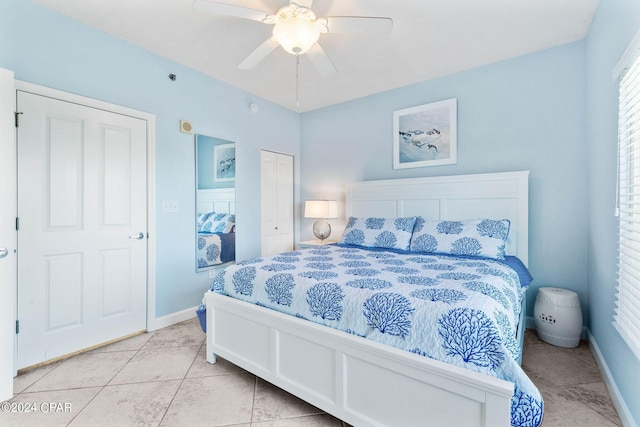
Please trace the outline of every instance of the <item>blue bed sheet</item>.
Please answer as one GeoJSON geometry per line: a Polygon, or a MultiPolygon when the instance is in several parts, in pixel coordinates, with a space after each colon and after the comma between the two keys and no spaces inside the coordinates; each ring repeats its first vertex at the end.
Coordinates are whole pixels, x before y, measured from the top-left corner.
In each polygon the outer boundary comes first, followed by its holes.
{"type": "Polygon", "coordinates": [[[522,271],[517,272],[506,263],[490,259],[464,258],[446,255],[430,255],[373,250],[329,244],[323,247],[299,250],[272,257],[250,259],[223,269],[214,280],[210,290],[305,319],[428,357],[513,382],[516,388],[512,399],[511,422],[513,426],[539,426],[542,420],[543,404],[541,394],[516,362],[521,352],[516,336],[520,310],[520,301],[527,287],[521,284],[522,271]]]}

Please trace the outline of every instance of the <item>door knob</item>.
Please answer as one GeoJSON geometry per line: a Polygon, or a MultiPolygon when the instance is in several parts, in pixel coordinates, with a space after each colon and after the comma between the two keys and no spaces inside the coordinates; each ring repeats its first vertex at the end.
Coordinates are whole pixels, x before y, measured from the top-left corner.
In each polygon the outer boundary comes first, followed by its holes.
{"type": "Polygon", "coordinates": [[[132,235],[129,236],[130,239],[142,240],[144,238],[144,234],[143,232],[139,232],[139,233],[132,235]]]}
{"type": "Polygon", "coordinates": [[[9,251],[5,248],[0,248],[0,259],[3,258],[4,258],[8,255],[9,251]]]}

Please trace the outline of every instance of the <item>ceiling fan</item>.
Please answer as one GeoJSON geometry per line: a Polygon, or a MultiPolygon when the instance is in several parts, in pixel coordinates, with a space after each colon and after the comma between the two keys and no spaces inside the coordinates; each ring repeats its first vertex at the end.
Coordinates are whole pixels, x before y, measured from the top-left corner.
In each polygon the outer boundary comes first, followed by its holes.
{"type": "Polygon", "coordinates": [[[291,0],[289,4],[281,8],[274,13],[221,2],[206,0],[194,0],[193,7],[197,11],[213,14],[249,19],[274,26],[272,36],[260,45],[239,64],[237,68],[246,70],[253,68],[280,45],[286,51],[297,56],[306,54],[321,76],[327,78],[333,76],[337,70],[318,42],[320,35],[324,33],[338,34],[342,33],[387,34],[391,31],[393,23],[392,19],[383,17],[340,16],[317,18],[311,7],[314,0],[291,0]]]}

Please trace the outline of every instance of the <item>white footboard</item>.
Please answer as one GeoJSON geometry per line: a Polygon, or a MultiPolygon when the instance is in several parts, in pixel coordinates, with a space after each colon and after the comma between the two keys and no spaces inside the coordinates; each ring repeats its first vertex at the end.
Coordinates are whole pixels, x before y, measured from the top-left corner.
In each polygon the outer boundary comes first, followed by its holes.
{"type": "Polygon", "coordinates": [[[508,426],[510,422],[510,402],[514,384],[387,346],[359,337],[217,294],[208,293],[206,298],[207,314],[207,360],[213,364],[218,355],[348,423],[357,426],[508,426]]]}

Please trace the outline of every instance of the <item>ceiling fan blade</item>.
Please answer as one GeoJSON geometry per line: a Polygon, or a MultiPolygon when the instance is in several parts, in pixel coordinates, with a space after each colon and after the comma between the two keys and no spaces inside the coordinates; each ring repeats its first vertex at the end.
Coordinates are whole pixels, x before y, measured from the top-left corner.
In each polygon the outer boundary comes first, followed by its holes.
{"type": "Polygon", "coordinates": [[[263,22],[272,13],[225,3],[205,0],[194,0],[193,5],[193,9],[199,12],[229,16],[254,20],[256,21],[263,22]]]}
{"type": "Polygon", "coordinates": [[[259,46],[242,61],[238,66],[239,69],[246,70],[253,68],[267,56],[276,48],[280,45],[273,39],[269,38],[259,46]]]}
{"type": "Polygon", "coordinates": [[[313,65],[319,73],[323,78],[329,78],[333,76],[338,72],[334,65],[319,44],[315,43],[306,53],[306,54],[313,65]]]}
{"type": "Polygon", "coordinates": [[[307,9],[311,9],[311,8],[313,1],[314,0],[290,0],[290,4],[293,4],[301,8],[307,9]]]}
{"type": "Polygon", "coordinates": [[[373,34],[388,34],[391,32],[393,25],[393,21],[391,18],[377,17],[362,17],[339,16],[335,17],[331,17],[321,18],[326,20],[326,24],[328,29],[328,33],[350,33],[373,34]]]}

